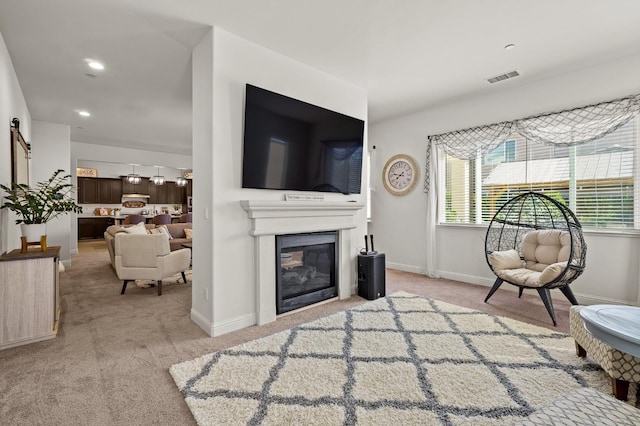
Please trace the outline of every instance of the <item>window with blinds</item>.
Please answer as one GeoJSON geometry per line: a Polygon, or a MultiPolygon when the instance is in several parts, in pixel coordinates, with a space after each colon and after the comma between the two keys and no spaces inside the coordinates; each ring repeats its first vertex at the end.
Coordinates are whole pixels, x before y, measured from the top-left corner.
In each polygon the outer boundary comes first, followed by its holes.
{"type": "Polygon", "coordinates": [[[440,213],[440,221],[446,223],[488,223],[500,207],[515,195],[528,190],[541,192],[569,206],[585,228],[617,228],[640,229],[640,202],[637,189],[638,169],[636,155],[639,143],[638,132],[638,116],[616,131],[596,140],[572,147],[549,145],[531,142],[517,135],[503,143],[488,153],[473,160],[462,160],[447,156],[445,168],[445,198],[444,209],[440,213]]]}

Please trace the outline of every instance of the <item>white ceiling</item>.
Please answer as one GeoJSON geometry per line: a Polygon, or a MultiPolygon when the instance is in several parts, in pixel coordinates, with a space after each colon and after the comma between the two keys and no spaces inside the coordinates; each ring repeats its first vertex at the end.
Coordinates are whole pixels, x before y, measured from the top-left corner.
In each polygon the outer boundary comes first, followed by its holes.
{"type": "Polygon", "coordinates": [[[6,42],[33,119],[70,124],[72,141],[182,153],[191,153],[191,50],[213,25],[367,89],[369,96],[369,119],[373,122],[485,92],[503,90],[640,52],[640,1],[634,0],[304,0],[0,0],[0,30],[6,42]],[[490,86],[485,78],[517,69],[522,76],[490,86]],[[91,71],[83,61],[88,57],[105,62],[104,72],[91,71]],[[93,116],[81,119],[74,110],[88,109],[93,116]],[[517,46],[508,52],[502,48],[510,42],[517,46]]]}

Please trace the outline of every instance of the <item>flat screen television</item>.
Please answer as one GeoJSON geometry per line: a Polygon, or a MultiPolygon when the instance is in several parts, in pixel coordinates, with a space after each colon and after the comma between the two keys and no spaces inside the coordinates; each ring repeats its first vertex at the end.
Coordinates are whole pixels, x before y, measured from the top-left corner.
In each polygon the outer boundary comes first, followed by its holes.
{"type": "Polygon", "coordinates": [[[242,188],[249,188],[302,191],[335,192],[346,194],[359,194],[361,190],[364,121],[254,86],[246,84],[242,188]]]}

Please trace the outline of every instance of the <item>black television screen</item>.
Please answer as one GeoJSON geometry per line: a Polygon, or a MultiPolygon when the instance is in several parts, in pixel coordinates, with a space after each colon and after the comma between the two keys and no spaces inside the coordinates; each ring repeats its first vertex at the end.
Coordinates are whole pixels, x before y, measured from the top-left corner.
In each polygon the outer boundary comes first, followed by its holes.
{"type": "Polygon", "coordinates": [[[348,194],[360,193],[363,149],[364,121],[247,84],[246,89],[242,188],[251,188],[329,192],[348,194]]]}

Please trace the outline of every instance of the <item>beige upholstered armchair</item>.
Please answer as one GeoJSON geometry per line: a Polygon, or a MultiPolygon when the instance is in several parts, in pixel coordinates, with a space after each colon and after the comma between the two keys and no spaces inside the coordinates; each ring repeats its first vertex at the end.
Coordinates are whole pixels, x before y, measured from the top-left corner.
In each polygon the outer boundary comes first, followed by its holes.
{"type": "Polygon", "coordinates": [[[186,284],[185,270],[190,267],[190,249],[181,249],[171,252],[168,238],[162,234],[134,234],[118,233],[115,237],[115,268],[119,279],[124,281],[121,294],[125,293],[128,282],[139,279],[157,280],[158,296],[162,293],[162,280],[180,272],[186,284]]]}

